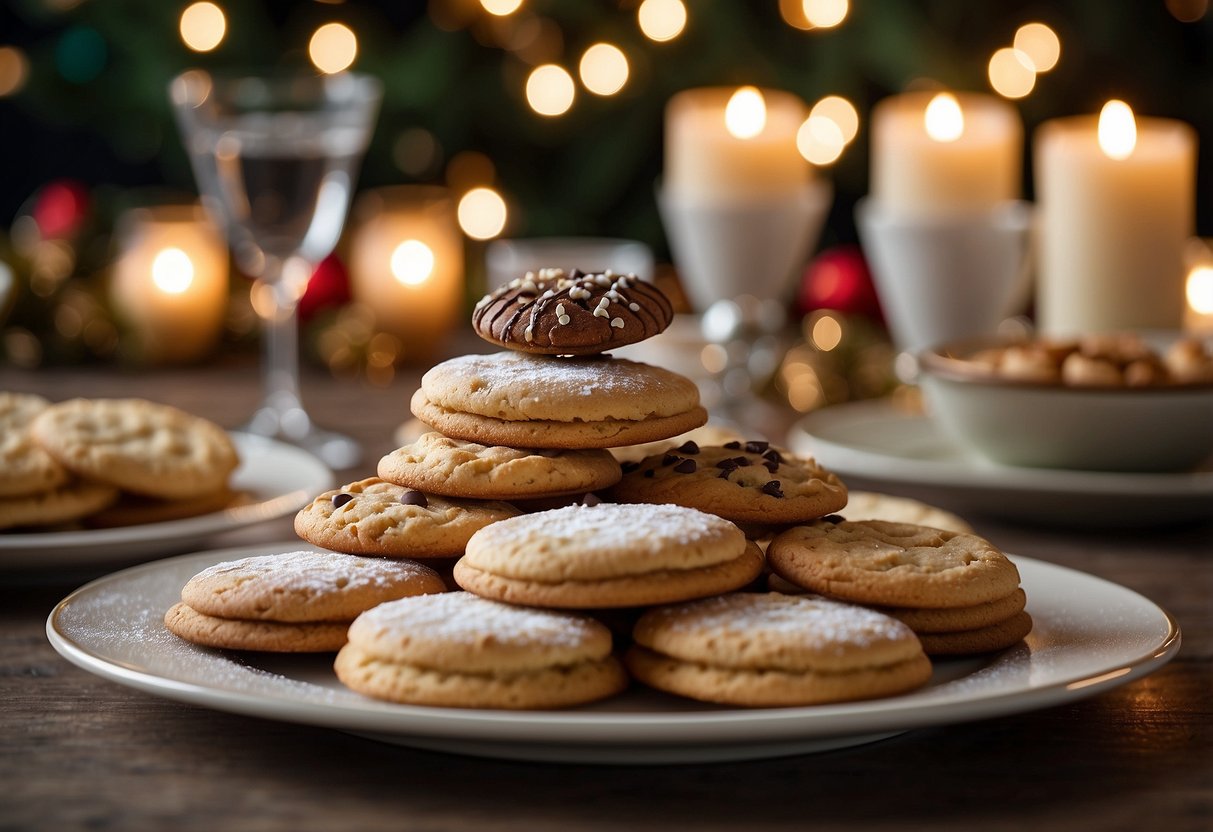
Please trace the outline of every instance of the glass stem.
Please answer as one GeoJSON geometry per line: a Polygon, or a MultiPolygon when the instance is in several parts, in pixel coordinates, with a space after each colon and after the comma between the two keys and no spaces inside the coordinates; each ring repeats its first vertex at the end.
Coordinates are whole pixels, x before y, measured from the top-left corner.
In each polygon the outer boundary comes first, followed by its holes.
{"type": "Polygon", "coordinates": [[[272,303],[263,318],[263,376],[264,406],[279,416],[280,424],[283,416],[300,410],[297,301],[296,294],[283,279],[284,262],[275,258],[267,258],[265,270],[261,278],[261,290],[272,303]]]}

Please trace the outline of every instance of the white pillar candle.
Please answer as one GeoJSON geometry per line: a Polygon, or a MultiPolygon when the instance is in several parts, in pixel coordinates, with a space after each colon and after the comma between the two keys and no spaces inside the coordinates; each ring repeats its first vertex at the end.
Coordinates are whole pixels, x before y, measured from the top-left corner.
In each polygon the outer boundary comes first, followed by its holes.
{"type": "Polygon", "coordinates": [[[1052,120],[1040,126],[1035,138],[1037,200],[1040,212],[1037,299],[1038,326],[1044,334],[1058,335],[1130,329],[1177,329],[1182,326],[1185,306],[1184,246],[1194,229],[1196,133],[1183,122],[1153,118],[1135,119],[1124,105],[1105,108],[1100,117],[1075,117],[1052,120]]]}
{"type": "Polygon", "coordinates": [[[111,274],[110,295],[117,317],[135,333],[142,357],[152,363],[186,363],[203,358],[212,350],[223,327],[229,292],[229,257],[224,238],[198,205],[172,205],[134,209],[123,216],[118,223],[119,254],[111,274]]]}
{"type": "Polygon", "coordinates": [[[795,135],[808,114],[804,102],[792,93],[752,87],[715,87],[685,90],[672,97],[666,107],[664,188],[679,198],[712,202],[733,202],[780,197],[803,190],[812,177],[811,165],[798,152],[795,135]]]}
{"type": "Polygon", "coordinates": [[[454,202],[446,188],[426,186],[400,186],[369,191],[361,197],[355,209],[349,263],[352,298],[372,311],[378,327],[399,337],[411,359],[432,354],[460,317],[465,299],[464,239],[458,227],[454,202]]]}
{"type": "Polygon", "coordinates": [[[873,107],[870,196],[888,215],[903,217],[967,216],[991,211],[1002,202],[1020,198],[1023,148],[1023,124],[1014,106],[994,97],[982,94],[914,92],[886,98],[873,107]]]}

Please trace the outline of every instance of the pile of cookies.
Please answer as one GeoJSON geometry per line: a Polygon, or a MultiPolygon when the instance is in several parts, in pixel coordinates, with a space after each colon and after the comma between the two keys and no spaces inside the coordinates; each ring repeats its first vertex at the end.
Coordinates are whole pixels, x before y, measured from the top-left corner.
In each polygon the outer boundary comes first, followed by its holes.
{"type": "MultiPolygon", "coordinates": [[[[573,706],[615,694],[634,680],[665,692],[707,701],[745,706],[803,705],[900,694],[925,684],[933,673],[928,653],[971,652],[1009,646],[1025,634],[1004,626],[1001,642],[976,637],[994,623],[1024,615],[1016,567],[976,535],[880,521],[842,521],[848,490],[833,472],[763,441],[684,437],[706,421],[694,383],[666,370],[605,355],[604,351],[657,334],[670,322],[671,308],[658,291],[631,276],[545,270],[514,281],[478,303],[473,319],[478,334],[507,351],[454,358],[429,369],[412,401],[413,414],[435,429],[380,459],[375,476],[320,495],[295,517],[299,537],[323,549],[329,566],[370,556],[426,561],[455,591],[435,592],[431,583],[393,599],[362,593],[348,604],[354,564],[302,581],[306,556],[213,567],[229,584],[255,570],[239,587],[249,597],[294,600],[223,608],[188,586],[168,625],[190,640],[222,647],[218,640],[174,623],[184,613],[211,616],[210,630],[230,629],[232,619],[264,624],[317,623],[303,608],[339,606],[343,622],[362,605],[334,662],[338,679],[357,692],[395,702],[453,707],[546,708],[573,706]],[[823,563],[851,563],[850,571],[808,581],[799,565],[810,548],[823,563]],[[964,637],[932,651],[926,633],[963,626],[964,637]],[[867,597],[850,596],[839,588],[867,582],[883,589],[867,597]],[[763,591],[771,569],[786,591],[763,591]]],[[[280,633],[255,649],[282,649],[280,633]]]]}
{"type": "Polygon", "coordinates": [[[220,510],[236,498],[227,484],[240,459],[228,435],[216,424],[171,407],[141,399],[74,399],[55,404],[32,394],[0,392],[0,528],[63,528],[63,524],[78,523],[95,528],[171,520],[220,510]]]}

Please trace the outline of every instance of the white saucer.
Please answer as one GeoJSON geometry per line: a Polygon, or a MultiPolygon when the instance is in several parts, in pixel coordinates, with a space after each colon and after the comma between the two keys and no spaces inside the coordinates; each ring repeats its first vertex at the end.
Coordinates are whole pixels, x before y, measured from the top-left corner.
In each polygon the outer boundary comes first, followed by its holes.
{"type": "Polygon", "coordinates": [[[1115,473],[1002,466],[986,460],[955,444],[928,416],[902,413],[885,399],[833,406],[808,414],[789,431],[790,449],[812,456],[842,477],[860,477],[875,483],[929,487],[952,510],[1073,526],[1110,525],[1124,527],[1213,518],[1213,470],[1202,470],[1185,473],[1115,473]]]}
{"type": "Polygon", "coordinates": [[[860,744],[919,727],[950,724],[1053,706],[1095,694],[1152,672],[1172,658],[1181,644],[1178,626],[1162,609],[1133,591],[1081,572],[1014,555],[1035,627],[1023,644],[984,658],[935,662],[934,677],[926,687],[898,697],[825,706],[763,709],[731,709],[691,702],[638,688],[590,707],[558,711],[521,712],[404,706],[366,698],[343,687],[332,672],[332,656],[281,656],[217,651],[192,645],[170,634],[163,625],[163,613],[176,601],[185,582],[200,570],[221,561],[269,552],[296,543],[193,554],[141,565],[92,582],[61,601],[48,618],[47,633],[53,647],[72,663],[109,680],[166,698],[229,712],[343,730],[397,744],[498,758],[612,764],[652,764],[754,759],[814,752],[860,744]]]}
{"type": "Polygon", "coordinates": [[[114,566],[129,564],[151,557],[196,549],[207,537],[295,513],[320,493],[333,487],[333,472],[319,460],[300,448],[267,438],[243,433],[230,433],[242,461],[229,482],[232,490],[246,494],[250,502],[209,514],[177,520],[106,529],[16,533],[0,533],[0,571],[54,569],[65,567],[114,566]]]}

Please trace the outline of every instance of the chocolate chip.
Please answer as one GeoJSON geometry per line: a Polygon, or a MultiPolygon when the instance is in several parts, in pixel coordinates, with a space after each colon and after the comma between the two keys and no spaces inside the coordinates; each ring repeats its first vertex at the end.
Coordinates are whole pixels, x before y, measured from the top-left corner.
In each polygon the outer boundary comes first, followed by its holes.
{"type": "Polygon", "coordinates": [[[716,467],[727,470],[731,470],[739,467],[734,458],[725,458],[716,463],[716,467]]]}
{"type": "Polygon", "coordinates": [[[637,470],[641,467],[639,462],[623,462],[621,465],[622,472],[626,474],[637,470]]]}
{"type": "Polygon", "coordinates": [[[763,441],[747,441],[745,444],[745,451],[753,453],[760,453],[767,450],[769,446],[769,442],[763,441]]]}
{"type": "Polygon", "coordinates": [[[646,478],[653,478],[655,474],[655,469],[649,469],[644,471],[643,476],[646,478]]]}
{"type": "Polygon", "coordinates": [[[696,462],[692,459],[687,458],[678,463],[673,470],[679,473],[686,474],[694,473],[697,468],[696,462]]]}
{"type": "Polygon", "coordinates": [[[771,448],[762,453],[762,455],[765,459],[774,461],[778,463],[782,463],[783,459],[781,455],[777,450],[771,448]]]}
{"type": "Polygon", "coordinates": [[[339,508],[354,500],[354,496],[347,492],[341,492],[333,495],[332,500],[334,507],[339,508]]]}
{"type": "Polygon", "coordinates": [[[691,455],[700,454],[700,447],[693,441],[688,441],[676,449],[678,452],[691,455]]]}
{"type": "Polygon", "coordinates": [[[842,516],[837,514],[831,514],[819,518],[820,521],[832,524],[837,524],[842,522],[846,519],[842,516]]]}
{"type": "Polygon", "coordinates": [[[594,506],[598,505],[602,502],[594,493],[586,493],[580,501],[582,505],[589,506],[594,506]]]}
{"type": "Polygon", "coordinates": [[[717,478],[725,479],[727,480],[729,476],[736,468],[724,468],[720,473],[717,478]]]}
{"type": "Polygon", "coordinates": [[[428,506],[428,500],[425,494],[419,491],[413,490],[405,490],[399,500],[401,504],[418,506],[423,508],[428,506]]]}
{"type": "Polygon", "coordinates": [[[742,444],[738,441],[732,441],[727,443],[723,447],[730,449],[740,449],[742,444]]]}
{"type": "Polygon", "coordinates": [[[585,275],[585,272],[584,272],[578,268],[573,268],[567,277],[572,280],[576,280],[585,275]]]}
{"type": "Polygon", "coordinates": [[[779,467],[779,462],[775,460],[771,459],[767,459],[762,463],[770,473],[776,473],[779,467]]]}
{"type": "Polygon", "coordinates": [[[674,464],[683,458],[674,454],[666,454],[663,459],[661,464],[664,466],[668,466],[674,464]]]}
{"type": "Polygon", "coordinates": [[[760,488],[763,493],[776,498],[782,498],[785,496],[781,489],[780,482],[777,480],[771,480],[760,488]]]}

